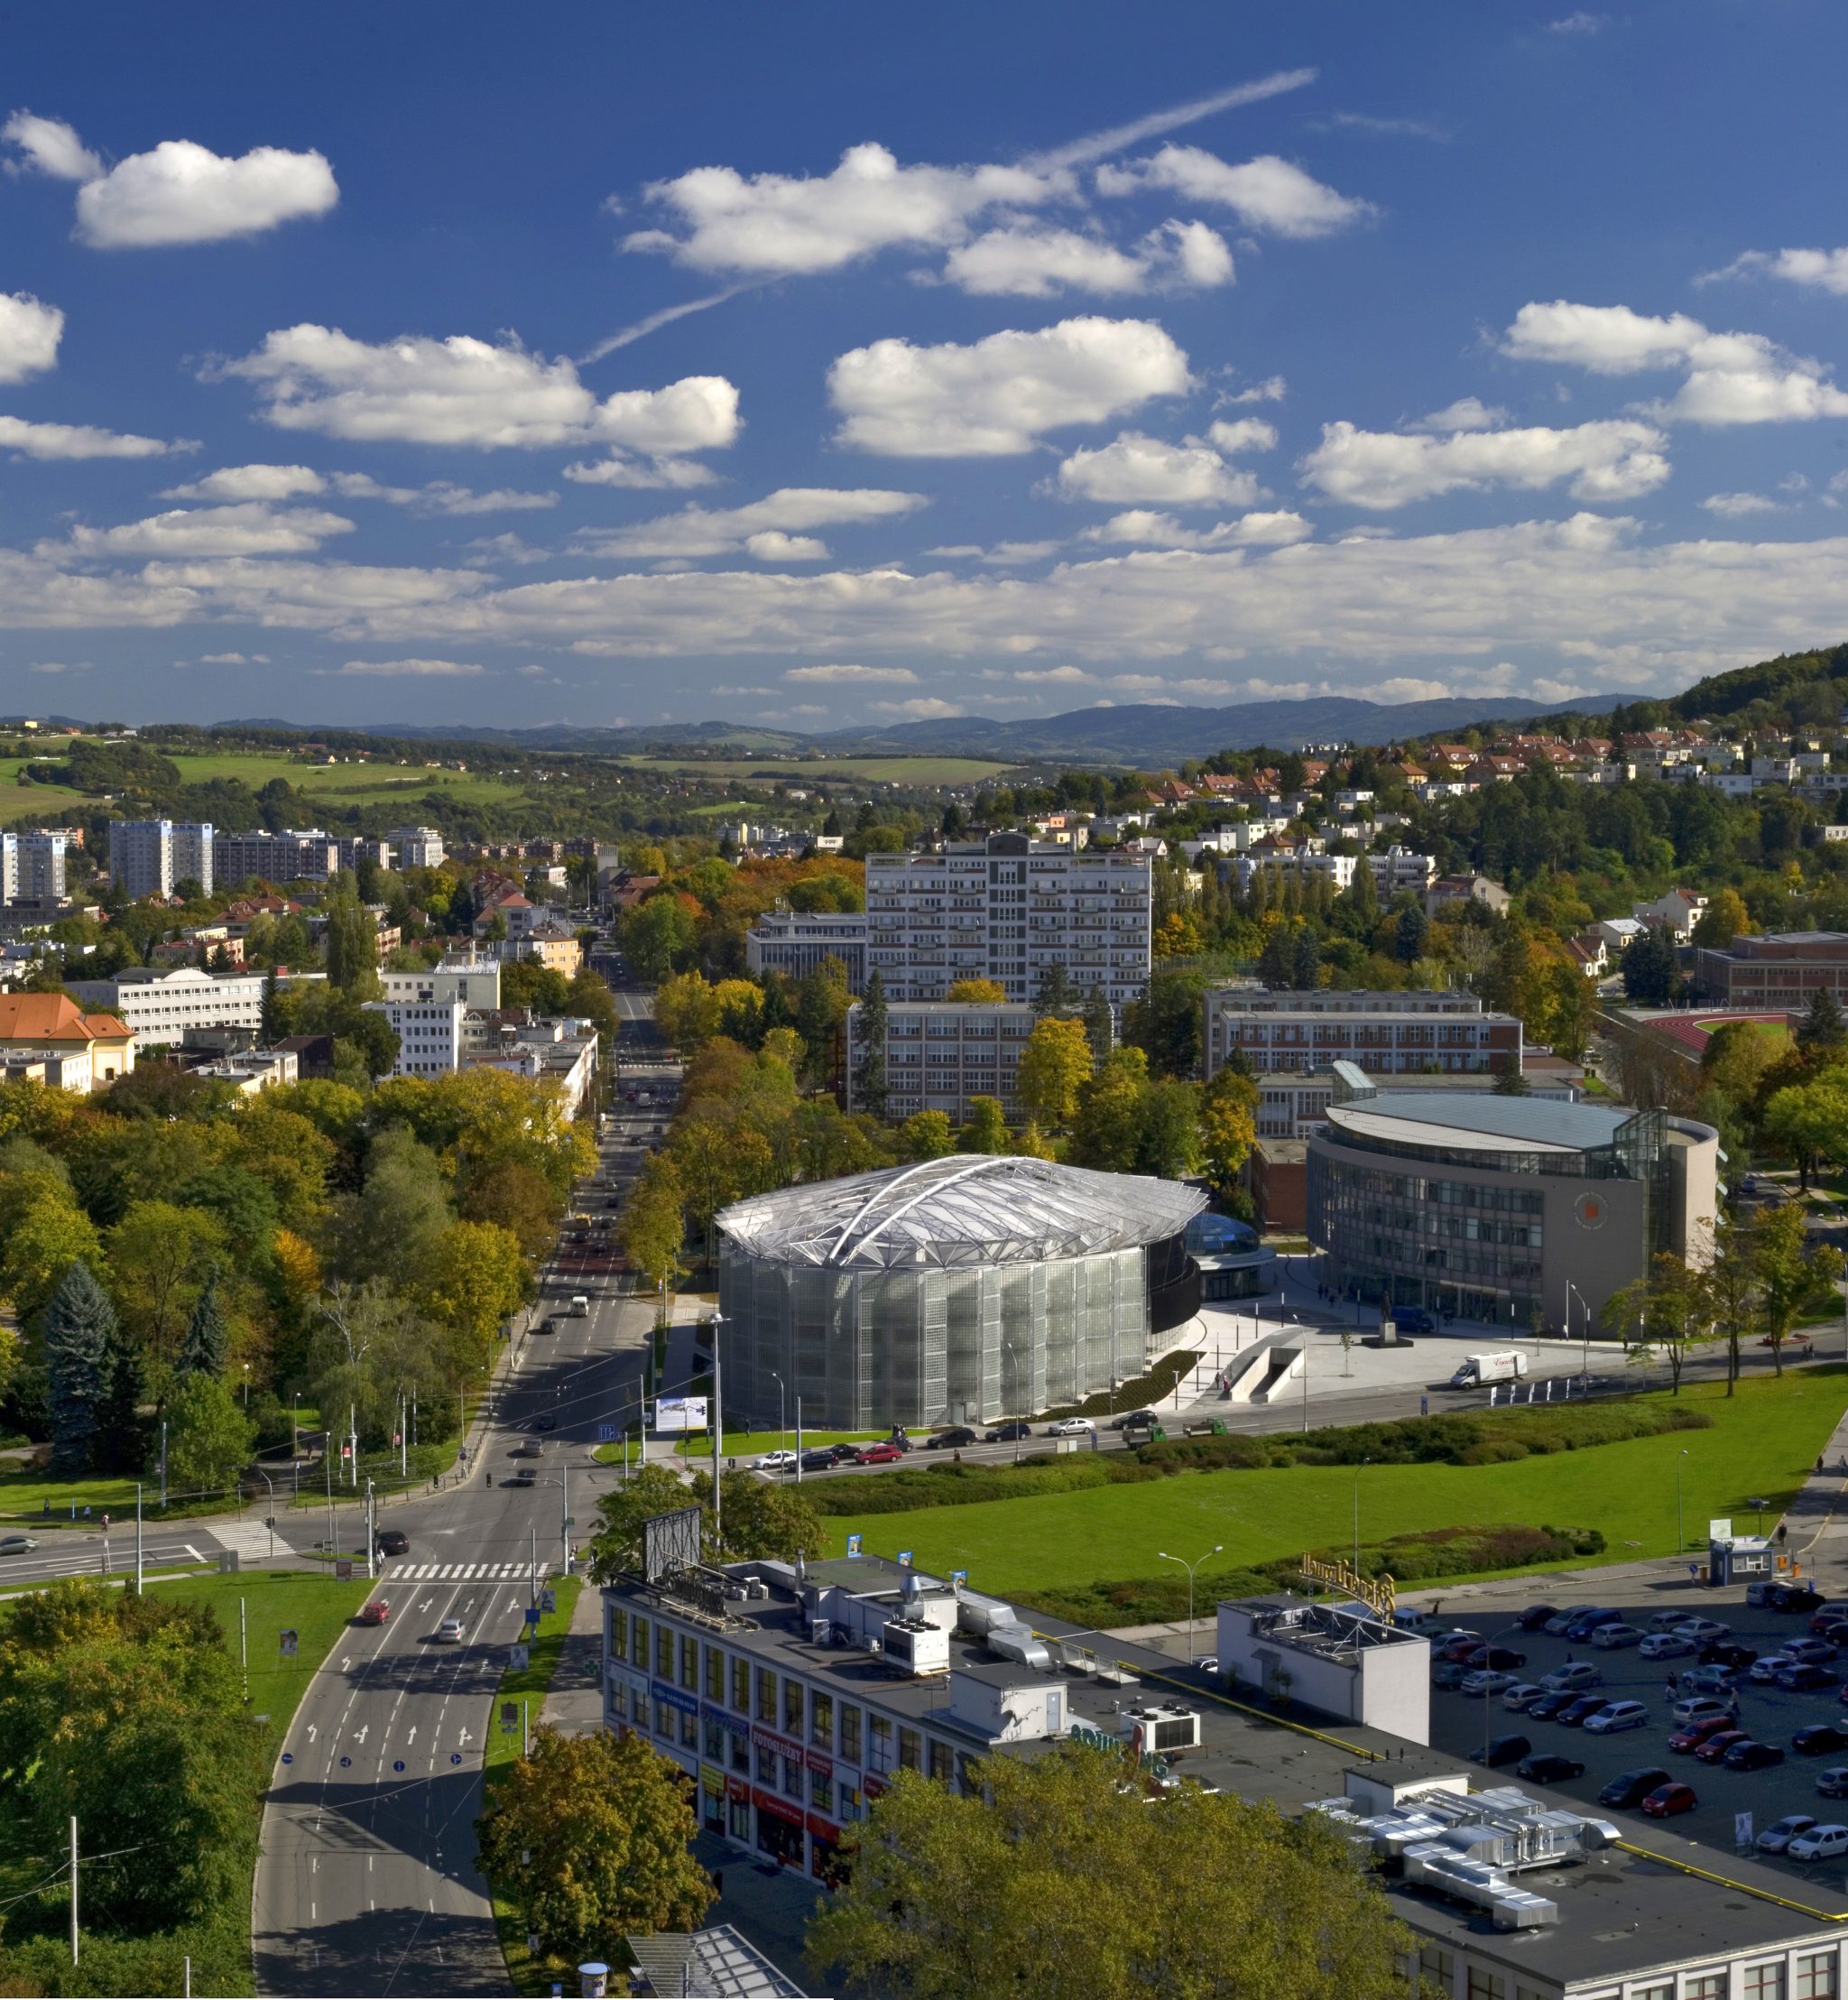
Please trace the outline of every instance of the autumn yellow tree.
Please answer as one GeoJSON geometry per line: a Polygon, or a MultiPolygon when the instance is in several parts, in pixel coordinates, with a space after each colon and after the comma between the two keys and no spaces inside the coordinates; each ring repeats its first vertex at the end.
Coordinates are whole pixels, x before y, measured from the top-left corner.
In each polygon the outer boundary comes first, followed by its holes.
{"type": "Polygon", "coordinates": [[[1035,1124],[1056,1132],[1069,1127],[1081,1088],[1092,1075],[1094,1064],[1090,1042],[1082,1020],[1050,1015],[1037,1023],[1021,1052],[1015,1088],[1022,1106],[1035,1124]]]}
{"type": "Polygon", "coordinates": [[[509,1231],[492,1222],[457,1221],[443,1229],[428,1247],[412,1292],[427,1315],[450,1334],[458,1367],[466,1372],[479,1371],[491,1362],[501,1322],[518,1309],[526,1290],[526,1269],[518,1241],[509,1231]]]}
{"type": "Polygon", "coordinates": [[[946,997],[949,1002],[969,1005],[1004,1005],[1008,997],[1003,983],[992,979],[975,977],[952,981],[947,989],[946,997]]]}
{"type": "Polygon", "coordinates": [[[1229,1066],[1222,1066],[1200,1092],[1199,1122],[1203,1164],[1215,1187],[1224,1191],[1232,1189],[1256,1140],[1255,1116],[1259,1096],[1254,1080],[1229,1066]]]}

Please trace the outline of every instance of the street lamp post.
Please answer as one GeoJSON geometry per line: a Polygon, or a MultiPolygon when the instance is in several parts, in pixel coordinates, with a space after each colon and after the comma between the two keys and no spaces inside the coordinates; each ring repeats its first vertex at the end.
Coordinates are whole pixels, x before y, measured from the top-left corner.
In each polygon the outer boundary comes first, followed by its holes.
{"type": "Polygon", "coordinates": [[[1370,1458],[1364,1456],[1355,1466],[1354,1487],[1353,1557],[1353,1568],[1357,1577],[1359,1573],[1359,1504],[1360,1468],[1372,1461],[1370,1458]]]}
{"type": "Polygon", "coordinates": [[[259,1476],[264,1479],[269,1497],[269,1508],[267,1524],[269,1538],[269,1554],[271,1561],[274,1560],[274,1527],[275,1498],[273,1486],[269,1475],[258,1467],[259,1476]]]}
{"type": "MultiPolygon", "coordinates": [[[[779,1417],[780,1449],[787,1449],[787,1440],[785,1396],[784,1384],[778,1371],[772,1370],[772,1377],[777,1381],[779,1391],[779,1417]]],[[[780,1478],[783,1469],[780,1462],[779,1468],[780,1478]]]]}
{"type": "Polygon", "coordinates": [[[1576,1295],[1581,1308],[1583,1330],[1582,1375],[1587,1382],[1589,1377],[1589,1349],[1590,1311],[1583,1295],[1573,1282],[1567,1278],[1566,1284],[1567,1298],[1567,1336],[1569,1339],[1569,1310],[1571,1298],[1576,1295]]]}
{"type": "Polygon", "coordinates": [[[1163,1551],[1157,1551],[1160,1560],[1175,1561],[1186,1569],[1188,1580],[1188,1639],[1190,1662],[1197,1657],[1195,1641],[1194,1601],[1196,1570],[1211,1556],[1223,1551],[1223,1545],[1215,1545],[1213,1549],[1191,1562],[1163,1551]]]}
{"type": "Polygon", "coordinates": [[[1683,1462],[1689,1455],[1687,1449],[1683,1449],[1678,1452],[1677,1463],[1677,1553],[1678,1559],[1686,1548],[1683,1507],[1683,1462]]]}
{"type": "MultiPolygon", "coordinates": [[[[1486,1663],[1483,1671],[1485,1676],[1483,1690],[1483,1766],[1485,1773],[1488,1769],[1488,1754],[1491,1738],[1492,1708],[1492,1683],[1487,1677],[1492,1671],[1486,1663]]],[[[1496,1642],[1502,1637],[1525,1629],[1518,1624],[1511,1624],[1490,1634],[1485,1643],[1491,1660],[1496,1642]]]]}

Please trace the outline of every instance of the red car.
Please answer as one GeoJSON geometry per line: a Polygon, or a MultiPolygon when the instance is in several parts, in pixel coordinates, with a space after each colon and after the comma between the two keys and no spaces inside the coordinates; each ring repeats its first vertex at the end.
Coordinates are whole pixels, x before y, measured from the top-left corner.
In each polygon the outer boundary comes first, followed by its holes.
{"type": "Polygon", "coordinates": [[[1717,1765],[1734,1746],[1751,1740],[1750,1734],[1742,1729],[1733,1728],[1716,1732],[1706,1737],[1693,1753],[1698,1760],[1717,1765]]]}
{"type": "Polygon", "coordinates": [[[1696,1810],[1698,1802],[1696,1795],[1692,1788],[1685,1783],[1672,1782],[1659,1787],[1641,1801],[1641,1810],[1650,1817],[1666,1818],[1696,1810]]]}
{"type": "Polygon", "coordinates": [[[1668,1748],[1677,1753],[1695,1752],[1712,1736],[1722,1732],[1736,1732],[1737,1725],[1731,1715],[1715,1715],[1703,1718],[1673,1733],[1668,1739],[1668,1748]]]}
{"type": "Polygon", "coordinates": [[[382,1625],[387,1622],[390,1613],[389,1601],[381,1598],[372,1600],[365,1604],[357,1615],[357,1622],[363,1625],[382,1625]]]}
{"type": "Polygon", "coordinates": [[[1453,1638],[1444,1644],[1437,1654],[1438,1659],[1462,1664],[1485,1643],[1481,1634],[1468,1632],[1453,1638]]]}
{"type": "Polygon", "coordinates": [[[897,1445],[890,1442],[879,1442],[861,1448],[855,1454],[854,1462],[862,1465],[882,1465],[901,1461],[905,1454],[897,1445]]]}

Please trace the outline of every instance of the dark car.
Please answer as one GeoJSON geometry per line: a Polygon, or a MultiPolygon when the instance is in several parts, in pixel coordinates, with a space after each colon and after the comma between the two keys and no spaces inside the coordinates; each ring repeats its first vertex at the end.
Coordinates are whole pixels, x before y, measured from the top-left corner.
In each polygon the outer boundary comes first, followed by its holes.
{"type": "Polygon", "coordinates": [[[1801,1662],[1779,1671],[1775,1678],[1775,1685],[1787,1691],[1808,1691],[1833,1685],[1837,1678],[1828,1668],[1815,1662],[1801,1662]]]}
{"type": "Polygon", "coordinates": [[[1792,1738],[1792,1746],[1799,1755],[1811,1755],[1837,1752],[1848,1747],[1848,1732],[1831,1723],[1819,1723],[1798,1730],[1792,1738]]]}
{"type": "Polygon", "coordinates": [[[1024,1421],[1011,1421],[986,1431],[985,1441],[990,1442],[1012,1441],[1021,1439],[1030,1438],[1033,1434],[1031,1424],[1024,1421]]]}
{"type": "Polygon", "coordinates": [[[1492,1767],[1518,1763],[1531,1754],[1533,1745],[1526,1736],[1520,1734],[1506,1734],[1493,1738],[1485,1745],[1480,1746],[1468,1753],[1469,1760],[1492,1767]]]}
{"type": "Polygon", "coordinates": [[[1550,1784],[1562,1782],[1582,1777],[1586,1768],[1583,1763],[1557,1754],[1542,1753],[1527,1756],[1517,1767],[1517,1775],[1530,1782],[1550,1784]]]}
{"type": "Polygon", "coordinates": [[[1822,1594],[1801,1584],[1786,1583],[1778,1585],[1765,1594],[1769,1608],[1779,1612],[1811,1614],[1819,1609],[1825,1601],[1822,1594]]]}
{"type": "Polygon", "coordinates": [[[980,1442],[978,1433],[966,1426],[957,1426],[937,1432],[926,1440],[926,1449],[961,1449],[980,1442]]]}
{"type": "Polygon", "coordinates": [[[1465,1656],[1464,1663],[1472,1670],[1484,1670],[1505,1671],[1521,1668],[1527,1664],[1527,1655],[1503,1647],[1484,1644],[1478,1646],[1465,1656]]]}
{"type": "Polygon", "coordinates": [[[1719,1731],[1705,1738],[1693,1752],[1696,1759],[1710,1764],[1719,1764],[1734,1747],[1751,1741],[1749,1732],[1736,1728],[1719,1731]]]}
{"type": "Polygon", "coordinates": [[[1698,1653],[1698,1663],[1705,1665],[1717,1665],[1736,1671],[1751,1666],[1759,1657],[1757,1650],[1744,1644],[1730,1641],[1715,1641],[1705,1646],[1698,1653]]]}
{"type": "Polygon", "coordinates": [[[1608,1807],[1634,1809],[1650,1792],[1664,1784],[1673,1782],[1670,1773],[1658,1767],[1640,1767],[1619,1774],[1603,1787],[1598,1795],[1599,1802],[1608,1807]]]}
{"type": "Polygon", "coordinates": [[[1149,1410],[1139,1410],[1112,1420],[1109,1428],[1117,1431],[1131,1426],[1142,1426],[1155,1423],[1160,1421],[1156,1412],[1149,1410]]]}
{"type": "Polygon", "coordinates": [[[1587,1607],[1575,1615],[1565,1629],[1564,1636],[1571,1643],[1577,1644],[1589,1640],[1594,1633],[1605,1625],[1623,1622],[1622,1612],[1611,1607],[1587,1607]]]}
{"type": "Polygon", "coordinates": [[[1568,1690],[1548,1691],[1528,1705],[1525,1713],[1531,1719],[1545,1720],[1556,1718],[1561,1711],[1579,1698],[1568,1690]]]}
{"type": "Polygon", "coordinates": [[[553,1432],[557,1428],[557,1418],[551,1412],[541,1413],[531,1424],[531,1431],[538,1435],[553,1432]]]}
{"type": "Polygon", "coordinates": [[[1659,1786],[1640,1801],[1641,1811],[1652,1817],[1664,1818],[1675,1816],[1696,1810],[1698,1804],[1697,1794],[1686,1783],[1672,1782],[1659,1786]]]}
{"type": "Polygon", "coordinates": [[[803,1452],[800,1460],[800,1469],[805,1472],[822,1472],[833,1470],[837,1462],[832,1448],[823,1448],[803,1452]]]}
{"type": "Polygon", "coordinates": [[[1417,1307],[1402,1307],[1394,1310],[1391,1316],[1398,1330],[1402,1334],[1428,1334],[1437,1331],[1437,1323],[1429,1312],[1417,1307]]]}
{"type": "Polygon", "coordinates": [[[401,1556],[409,1551],[410,1539],[402,1530],[391,1529],[379,1532],[376,1540],[376,1548],[379,1554],[393,1557],[401,1556]]]}
{"type": "Polygon", "coordinates": [[[1565,1727],[1575,1727],[1582,1726],[1587,1717],[1607,1705],[1607,1698],[1603,1693],[1578,1695],[1553,1718],[1565,1727]]]}
{"type": "Polygon", "coordinates": [[[1786,1760],[1782,1747],[1751,1739],[1730,1746],[1724,1755],[1723,1761],[1726,1768],[1737,1771],[1754,1771],[1779,1765],[1786,1760]]]}
{"type": "Polygon", "coordinates": [[[1468,1660],[1470,1654],[1484,1644],[1483,1635],[1475,1632],[1465,1631],[1447,1641],[1438,1650],[1437,1658],[1461,1663],[1468,1660]]]}
{"type": "Polygon", "coordinates": [[[504,1486],[523,1487],[536,1486],[537,1475],[531,1467],[522,1467],[516,1471],[505,1477],[503,1482],[504,1486]]]}
{"type": "Polygon", "coordinates": [[[1520,1612],[1513,1622],[1523,1631],[1531,1632],[1542,1629],[1549,1619],[1558,1615],[1558,1606],[1546,1604],[1529,1606],[1520,1612]]]}

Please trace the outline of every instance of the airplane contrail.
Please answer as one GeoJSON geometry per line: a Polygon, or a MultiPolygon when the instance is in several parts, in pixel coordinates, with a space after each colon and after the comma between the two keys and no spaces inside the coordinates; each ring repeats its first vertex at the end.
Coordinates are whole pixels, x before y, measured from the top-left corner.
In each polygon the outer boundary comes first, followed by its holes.
{"type": "Polygon", "coordinates": [[[1076,165],[1101,159],[1141,141],[1185,126],[1218,112],[1261,101],[1304,87],[1316,80],[1319,71],[1310,67],[1283,71],[1081,138],[1027,157],[1020,163],[1030,168],[1046,170],[1076,165]]]}
{"type": "Polygon", "coordinates": [[[735,284],[701,298],[664,308],[614,333],[579,357],[579,366],[591,364],[663,327],[690,314],[724,303],[743,292],[757,288],[767,280],[735,284]]]}

